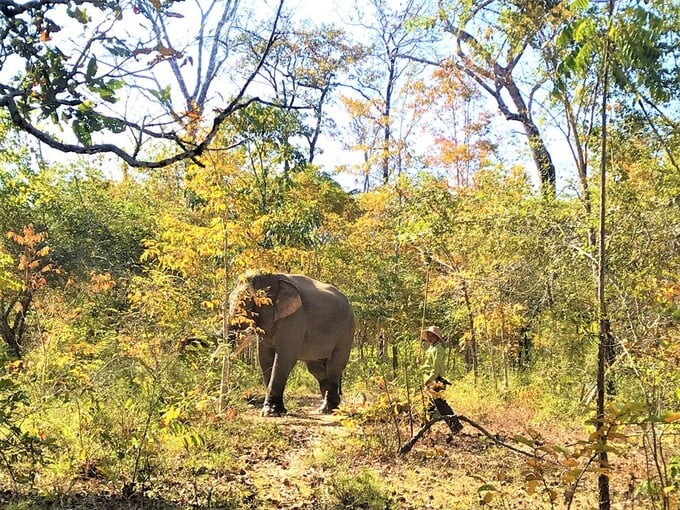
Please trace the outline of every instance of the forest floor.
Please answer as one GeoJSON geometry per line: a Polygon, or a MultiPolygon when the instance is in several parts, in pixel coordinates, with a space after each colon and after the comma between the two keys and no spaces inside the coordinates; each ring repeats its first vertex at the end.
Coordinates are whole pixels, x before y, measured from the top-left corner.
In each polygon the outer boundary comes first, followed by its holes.
{"type": "MultiPolygon", "coordinates": [[[[420,427],[422,423],[415,423],[412,430],[402,424],[399,437],[388,417],[376,428],[353,416],[357,408],[350,400],[338,415],[322,415],[317,412],[318,398],[300,395],[289,400],[293,408],[287,416],[278,419],[260,418],[258,408],[249,409],[243,418],[254,427],[274,427],[286,440],[286,448],[256,448],[241,452],[253,494],[254,508],[318,509],[323,508],[457,509],[484,508],[521,509],[565,508],[564,466],[536,465],[527,458],[496,444],[495,438],[524,450],[523,445],[512,440],[514,436],[535,437],[547,445],[574,445],[575,441],[588,439],[591,425],[565,422],[555,417],[538,418],[519,401],[496,407],[479,402],[472,408],[457,410],[493,434],[492,439],[468,423],[458,435],[452,435],[444,422],[438,422],[403,456],[397,451],[420,427]],[[530,483],[538,471],[543,479],[530,483]]],[[[622,455],[613,457],[615,463],[611,478],[612,508],[620,510],[654,508],[653,504],[634,492],[634,483],[643,478],[644,455],[641,449],[632,445],[622,455]]],[[[598,507],[596,473],[584,474],[571,505],[571,509],[589,509],[598,507]]]]}
{"type": "MultiPolygon", "coordinates": [[[[359,429],[346,425],[343,415],[321,415],[316,412],[317,399],[302,398],[298,409],[278,421],[277,426],[283,428],[291,441],[289,448],[274,455],[267,452],[261,457],[255,456],[251,459],[253,485],[268,508],[317,508],[324,506],[354,507],[358,508],[375,507],[383,500],[389,508],[470,508],[470,489],[483,484],[469,474],[479,464],[495,463],[492,459],[479,458],[491,445],[476,431],[465,430],[454,438],[443,423],[438,423],[406,457],[399,457],[393,452],[377,452],[374,445],[363,450],[354,443],[359,429]],[[361,473],[374,473],[376,477],[366,476],[354,485],[351,480],[361,477],[361,473]],[[337,470],[338,464],[345,465],[344,469],[337,470]],[[328,458],[334,451],[336,458],[328,458]],[[436,462],[429,462],[436,457],[440,459],[436,462]]],[[[252,415],[247,418],[256,423],[269,419],[252,415]]]]}
{"type": "MultiPolygon", "coordinates": [[[[0,491],[0,507],[10,510],[39,509],[143,509],[166,510],[195,509],[321,509],[344,508],[397,509],[454,509],[485,508],[520,509],[564,508],[564,484],[560,484],[560,470],[543,472],[545,483],[528,484],[531,477],[526,458],[499,446],[472,426],[466,425],[460,434],[453,436],[444,423],[439,422],[405,455],[397,455],[398,447],[409,439],[410,428],[402,426],[399,438],[389,418],[377,426],[358,419],[351,411],[336,415],[322,415],[317,412],[319,398],[300,394],[288,398],[289,415],[279,418],[262,418],[256,405],[241,408],[228,425],[218,423],[214,428],[221,435],[211,438],[210,455],[199,459],[180,455],[156,466],[156,474],[148,478],[143,496],[123,497],[119,486],[95,477],[72,482],[66,491],[16,494],[0,491]]],[[[476,417],[464,410],[460,412],[482,425],[496,437],[506,439],[527,433],[527,414],[520,404],[505,408],[496,408],[476,417]]],[[[617,470],[612,478],[613,509],[648,508],[630,493],[630,481],[638,477],[639,455],[633,450],[631,455],[616,459],[617,470]]],[[[578,431],[558,421],[541,423],[541,432],[556,444],[568,444],[575,436],[583,438],[585,427],[578,431]]],[[[597,508],[595,476],[589,475],[584,478],[571,509],[597,508]]],[[[413,424],[415,433],[421,424],[413,424]]]]}

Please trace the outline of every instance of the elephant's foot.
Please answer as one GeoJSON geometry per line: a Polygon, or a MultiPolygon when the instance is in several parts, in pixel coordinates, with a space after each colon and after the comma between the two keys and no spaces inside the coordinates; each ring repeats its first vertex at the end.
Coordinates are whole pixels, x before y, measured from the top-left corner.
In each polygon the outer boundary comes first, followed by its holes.
{"type": "Polygon", "coordinates": [[[280,417],[288,413],[282,402],[273,402],[265,401],[261,412],[261,416],[266,417],[280,417]]]}
{"type": "Polygon", "coordinates": [[[332,414],[334,410],[338,408],[340,403],[340,399],[339,395],[335,394],[331,394],[331,392],[327,392],[321,407],[320,406],[319,412],[323,414],[332,414]]]}
{"type": "Polygon", "coordinates": [[[337,407],[333,408],[329,407],[328,405],[324,403],[320,408],[319,411],[320,414],[332,414],[335,409],[337,409],[337,407]]]}

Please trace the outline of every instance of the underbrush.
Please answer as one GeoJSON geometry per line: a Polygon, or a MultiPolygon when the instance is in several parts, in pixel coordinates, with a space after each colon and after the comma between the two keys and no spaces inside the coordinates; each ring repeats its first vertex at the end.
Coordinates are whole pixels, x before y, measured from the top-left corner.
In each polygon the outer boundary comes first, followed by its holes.
{"type": "Polygon", "coordinates": [[[379,477],[374,471],[368,468],[360,468],[357,474],[344,470],[335,473],[326,485],[324,498],[329,508],[347,509],[352,508],[360,508],[370,510],[382,510],[391,508],[391,501],[390,492],[384,480],[379,477]]]}
{"type": "MultiPolygon", "coordinates": [[[[475,384],[471,376],[457,380],[449,389],[446,397],[457,414],[470,418],[475,424],[466,424],[462,434],[456,437],[450,435],[443,423],[435,426],[421,441],[411,455],[435,469],[440,469],[461,453],[461,448],[477,455],[468,471],[478,483],[480,501],[505,508],[520,496],[537,508],[559,507],[582,508],[596,505],[596,480],[599,472],[594,461],[600,450],[600,437],[595,432],[593,408],[583,403],[570,403],[566,396],[550,391],[548,384],[539,380],[526,381],[503,391],[494,390],[490,385],[475,384]],[[501,452],[503,461],[491,469],[493,452],[501,452]],[[520,450],[524,454],[516,454],[505,446],[520,450]]],[[[680,488],[680,471],[677,467],[680,450],[676,434],[680,414],[671,412],[650,414],[648,406],[626,398],[624,390],[608,405],[604,425],[611,466],[609,471],[614,501],[625,502],[640,508],[673,508],[680,488]]],[[[424,422],[423,404],[414,390],[409,399],[402,384],[375,377],[359,381],[353,390],[367,397],[358,404],[346,403],[342,408],[345,424],[359,433],[363,451],[384,463],[396,458],[398,449],[424,422]]]]}
{"type": "MultiPolygon", "coordinates": [[[[61,382],[48,392],[28,359],[27,366],[12,368],[12,383],[3,383],[2,394],[12,402],[1,409],[5,423],[14,425],[15,436],[3,435],[5,443],[15,450],[14,474],[1,469],[0,506],[7,508],[89,508],[108,500],[112,508],[250,508],[265,501],[251,475],[270,463],[286,466],[288,452],[298,450],[316,476],[287,483],[310,483],[314,501],[328,508],[406,508],[426,503],[428,494],[417,486],[427,483],[442,501],[456,501],[459,508],[470,508],[481,503],[493,509],[522,504],[535,508],[553,508],[572,500],[572,508],[590,508],[596,474],[591,461],[597,451],[597,437],[593,435],[592,409],[570,405],[540,380],[512,380],[505,391],[466,376],[456,379],[445,396],[456,412],[484,428],[489,436],[468,422],[460,435],[453,437],[443,423],[435,424],[409,454],[400,456],[398,451],[424,424],[426,398],[407,369],[391,378],[387,367],[369,363],[353,367],[354,378],[345,379],[342,405],[337,418],[343,433],[310,447],[299,435],[324,434],[323,427],[295,432],[276,419],[252,419],[260,413],[245,398],[264,395],[257,368],[238,360],[234,365],[226,410],[218,415],[219,364],[198,370],[205,357],[191,360],[169,357],[153,371],[135,360],[119,358],[108,362],[106,379],[70,372],[52,377],[61,382]],[[498,441],[524,451],[524,455],[510,451],[498,441]]],[[[673,503],[680,485],[680,449],[675,434],[678,415],[661,412],[651,416],[646,407],[621,399],[610,406],[607,417],[612,468],[611,477],[615,501],[635,504],[638,509],[673,503]]],[[[288,382],[286,403],[292,415],[304,417],[312,400],[321,401],[316,382],[299,363],[288,382]]]]}

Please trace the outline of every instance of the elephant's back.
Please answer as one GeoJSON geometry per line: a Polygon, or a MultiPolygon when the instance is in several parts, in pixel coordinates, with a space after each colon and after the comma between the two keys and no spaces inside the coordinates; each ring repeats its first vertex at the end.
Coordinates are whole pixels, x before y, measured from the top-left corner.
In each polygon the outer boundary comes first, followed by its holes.
{"type": "Polygon", "coordinates": [[[298,359],[310,360],[331,358],[334,352],[348,353],[353,341],[355,326],[354,315],[349,301],[345,295],[332,285],[318,281],[304,275],[286,275],[289,282],[296,286],[300,294],[304,309],[307,316],[307,327],[305,333],[305,341],[298,359]]]}
{"type": "Polygon", "coordinates": [[[305,275],[297,274],[284,275],[299,289],[303,302],[309,307],[314,307],[315,304],[322,304],[326,307],[328,303],[333,303],[337,305],[343,304],[348,308],[350,308],[349,302],[345,295],[333,285],[321,282],[305,275]]]}
{"type": "Polygon", "coordinates": [[[337,327],[341,324],[346,325],[351,325],[352,331],[354,326],[354,315],[349,301],[345,295],[333,285],[321,282],[305,275],[292,274],[286,276],[298,289],[305,308],[315,319],[315,323],[322,323],[327,322],[329,327],[332,326],[337,327]]]}

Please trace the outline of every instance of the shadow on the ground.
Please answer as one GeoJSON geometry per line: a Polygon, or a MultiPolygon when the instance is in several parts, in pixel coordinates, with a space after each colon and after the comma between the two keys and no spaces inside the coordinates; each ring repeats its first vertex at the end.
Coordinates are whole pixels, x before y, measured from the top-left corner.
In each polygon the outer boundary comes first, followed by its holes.
{"type": "MultiPolygon", "coordinates": [[[[321,406],[323,399],[319,396],[304,395],[302,396],[289,396],[284,399],[286,404],[295,403],[299,406],[307,408],[317,408],[321,406]]],[[[244,397],[244,401],[249,405],[258,408],[263,406],[265,399],[264,395],[248,395],[244,397]]]]}
{"type": "MultiPolygon", "coordinates": [[[[340,425],[338,421],[334,419],[334,415],[323,414],[318,411],[322,403],[321,397],[315,396],[302,396],[292,396],[287,398],[289,410],[286,414],[280,417],[269,417],[268,420],[288,425],[317,425],[323,427],[331,427],[340,425]],[[291,411],[290,407],[294,407],[291,411]]],[[[252,407],[257,413],[264,403],[264,396],[248,395],[245,399],[246,403],[252,407]]]]}

